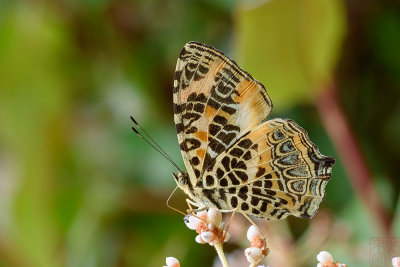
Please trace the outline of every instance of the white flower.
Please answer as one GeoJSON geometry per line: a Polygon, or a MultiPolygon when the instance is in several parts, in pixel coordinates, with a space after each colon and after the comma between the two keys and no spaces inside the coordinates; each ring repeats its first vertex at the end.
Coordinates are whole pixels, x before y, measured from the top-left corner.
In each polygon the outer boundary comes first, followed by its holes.
{"type": "Polygon", "coordinates": [[[248,262],[252,264],[257,264],[263,261],[268,254],[269,250],[267,247],[264,235],[262,234],[257,226],[253,225],[251,226],[250,226],[247,232],[247,237],[248,239],[251,243],[250,247],[245,250],[245,254],[248,262]]]}
{"type": "Polygon", "coordinates": [[[215,208],[211,208],[208,212],[206,211],[199,212],[195,215],[187,215],[185,218],[185,222],[189,229],[195,230],[198,234],[195,239],[196,243],[205,244],[207,243],[212,246],[216,243],[222,243],[228,241],[230,235],[224,229],[224,222],[222,222],[222,212],[215,208]]]}
{"type": "Polygon", "coordinates": [[[333,262],[333,258],[332,256],[329,252],[325,251],[321,251],[317,256],[317,260],[322,264],[329,263],[333,262]]]}
{"type": "Polygon", "coordinates": [[[167,257],[166,260],[167,267],[180,267],[180,263],[179,262],[176,258],[172,257],[167,257]]]}
{"type": "Polygon", "coordinates": [[[253,238],[259,237],[261,233],[260,233],[259,229],[255,225],[251,225],[248,230],[247,233],[247,237],[250,242],[251,242],[255,239],[253,238]]]}
{"type": "Polygon", "coordinates": [[[248,262],[249,262],[252,264],[257,264],[263,260],[265,256],[263,254],[261,249],[256,247],[250,247],[245,250],[245,254],[248,262]]]}
{"type": "Polygon", "coordinates": [[[392,259],[392,263],[393,267],[400,267],[400,257],[393,257],[392,259]]]}
{"type": "Polygon", "coordinates": [[[317,265],[317,267],[348,267],[346,266],[348,265],[337,262],[335,263],[332,256],[329,252],[325,251],[321,251],[317,256],[317,260],[320,262],[317,265]]]}
{"type": "Polygon", "coordinates": [[[222,214],[218,209],[214,208],[210,208],[210,209],[207,214],[207,216],[208,222],[216,226],[217,227],[219,226],[222,220],[222,214]]]}
{"type": "Polygon", "coordinates": [[[209,243],[213,241],[215,237],[213,233],[213,232],[212,232],[207,231],[203,232],[200,234],[201,238],[205,243],[209,243]]]}

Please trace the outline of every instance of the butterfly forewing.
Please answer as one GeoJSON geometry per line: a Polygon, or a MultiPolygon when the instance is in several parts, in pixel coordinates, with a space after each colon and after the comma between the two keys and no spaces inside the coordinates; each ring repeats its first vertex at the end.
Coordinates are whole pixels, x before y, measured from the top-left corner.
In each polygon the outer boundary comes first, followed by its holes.
{"type": "Polygon", "coordinates": [[[272,108],[272,103],[263,85],[257,81],[244,71],[234,62],[220,52],[208,46],[194,42],[190,42],[183,48],[178,59],[175,76],[174,87],[174,117],[183,158],[193,185],[201,184],[204,172],[215,164],[215,158],[244,134],[260,123],[268,116],[272,108]]]}
{"type": "Polygon", "coordinates": [[[290,215],[301,217],[311,217],[316,211],[323,198],[325,185],[330,178],[334,159],[320,154],[317,147],[310,141],[305,131],[293,121],[280,119],[265,121],[272,108],[272,103],[263,85],[256,80],[222,53],[209,46],[190,41],[183,49],[178,59],[174,83],[174,118],[183,159],[190,178],[190,189],[200,206],[214,206],[222,210],[235,210],[248,214],[270,219],[280,219],[290,215]]]}

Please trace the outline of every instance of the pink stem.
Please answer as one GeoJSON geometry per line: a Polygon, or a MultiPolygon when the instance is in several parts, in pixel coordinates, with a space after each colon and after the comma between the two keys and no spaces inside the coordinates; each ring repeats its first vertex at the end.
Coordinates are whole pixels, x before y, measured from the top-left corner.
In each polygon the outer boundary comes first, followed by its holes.
{"type": "Polygon", "coordinates": [[[384,208],[372,183],[372,177],[361,151],[351,130],[344,114],[338,102],[335,90],[335,85],[332,84],[318,96],[317,103],[317,107],[326,130],[334,145],[352,185],[358,196],[365,205],[372,216],[380,226],[382,231],[385,235],[390,236],[391,232],[390,227],[391,223],[388,215],[384,208]]]}

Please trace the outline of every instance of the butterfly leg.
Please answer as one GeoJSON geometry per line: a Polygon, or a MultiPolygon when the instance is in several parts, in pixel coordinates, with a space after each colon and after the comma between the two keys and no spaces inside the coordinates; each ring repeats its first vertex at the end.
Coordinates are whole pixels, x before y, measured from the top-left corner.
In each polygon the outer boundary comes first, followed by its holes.
{"type": "Polygon", "coordinates": [[[199,205],[195,202],[190,199],[186,199],[186,202],[189,208],[186,211],[189,215],[197,218],[205,222],[205,220],[199,217],[195,214],[195,212],[199,212],[207,209],[206,208],[206,207],[199,208],[199,205]],[[197,209],[193,209],[192,205],[198,207],[197,209]]]}
{"type": "Polygon", "coordinates": [[[232,214],[228,223],[228,224],[225,229],[224,232],[222,239],[223,240],[225,240],[225,237],[228,231],[232,221],[233,221],[234,215],[236,214],[236,210],[237,209],[233,210],[232,214]]]}
{"type": "Polygon", "coordinates": [[[168,198],[166,202],[167,207],[184,215],[185,216],[187,215],[183,212],[173,207],[169,204],[169,202],[172,196],[178,187],[178,185],[173,191],[168,198]]]}
{"type": "Polygon", "coordinates": [[[258,227],[248,215],[244,213],[241,214],[250,222],[250,223],[258,228],[258,227]]]}
{"type": "Polygon", "coordinates": [[[200,209],[198,208],[199,206],[198,204],[190,199],[188,199],[187,197],[186,202],[189,208],[187,211],[189,214],[189,212],[191,213],[201,211],[206,209],[206,207],[204,207],[200,209]],[[193,209],[192,205],[197,207],[197,209],[193,209]]]}
{"type": "Polygon", "coordinates": [[[247,214],[243,213],[242,214],[250,223],[256,227],[257,227],[257,229],[261,232],[259,233],[263,233],[260,231],[260,229],[257,224],[254,223],[252,219],[251,221],[251,219],[247,214]]]}

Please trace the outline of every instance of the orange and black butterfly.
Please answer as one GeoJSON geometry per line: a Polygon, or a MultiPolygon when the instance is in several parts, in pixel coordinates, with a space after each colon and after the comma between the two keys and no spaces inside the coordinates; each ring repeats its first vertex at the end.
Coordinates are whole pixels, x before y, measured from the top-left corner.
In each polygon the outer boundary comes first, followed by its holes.
{"type": "Polygon", "coordinates": [[[176,68],[173,93],[174,117],[180,147],[187,172],[181,171],[174,175],[178,185],[190,198],[192,203],[201,209],[215,207],[222,211],[235,211],[268,219],[282,219],[290,215],[307,218],[312,218],[324,196],[324,189],[331,176],[332,167],[335,162],[334,158],[321,155],[318,149],[309,139],[306,131],[292,120],[286,119],[276,119],[266,120],[272,109],[272,102],[263,85],[221,52],[209,46],[196,42],[188,42],[179,55],[176,68]]]}

